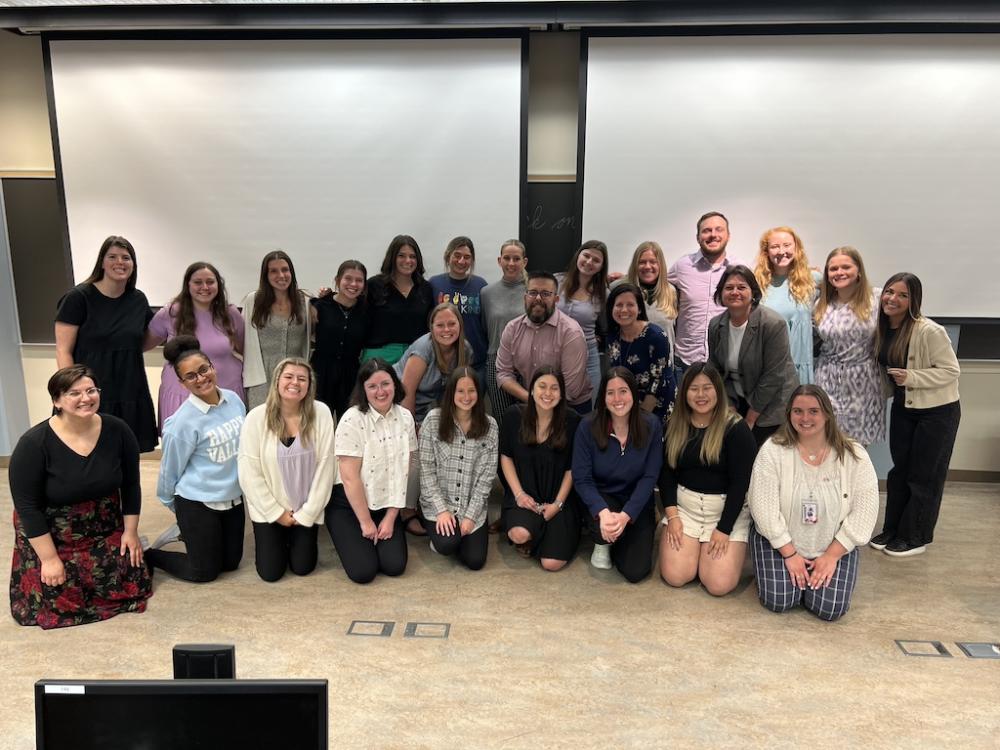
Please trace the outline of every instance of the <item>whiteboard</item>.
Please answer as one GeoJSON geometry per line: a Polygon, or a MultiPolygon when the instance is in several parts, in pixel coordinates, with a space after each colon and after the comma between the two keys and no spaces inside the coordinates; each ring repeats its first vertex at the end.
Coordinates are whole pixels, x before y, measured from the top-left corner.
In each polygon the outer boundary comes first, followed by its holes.
{"type": "Polygon", "coordinates": [[[295,264],[300,286],[314,290],[330,283],[341,260],[358,258],[377,274],[390,239],[397,234],[411,234],[421,246],[428,275],[443,272],[443,250],[452,236],[468,235],[477,246],[477,272],[489,278],[500,278],[494,259],[502,240],[518,236],[521,138],[521,42],[519,38],[388,40],[209,40],[51,41],[52,81],[73,268],[77,282],[89,275],[103,238],[113,233],[127,237],[137,248],[139,283],[153,305],[161,305],[179,293],[184,267],[197,260],[213,261],[225,278],[231,302],[257,287],[261,257],[274,248],[286,249],[295,264]]]}
{"type": "Polygon", "coordinates": [[[852,244],[862,252],[871,282],[878,287],[894,271],[914,271],[924,282],[924,312],[933,316],[1000,317],[994,269],[1000,267],[993,217],[1000,202],[1000,36],[963,34],[936,35],[590,38],[587,71],[583,236],[607,241],[615,267],[624,271],[633,250],[644,239],[660,241],[669,262],[696,249],[696,218],[713,209],[727,214],[731,224],[730,255],[752,262],[761,233],[772,225],[790,225],[802,235],[811,264],[820,266],[832,248],[852,244]]]}

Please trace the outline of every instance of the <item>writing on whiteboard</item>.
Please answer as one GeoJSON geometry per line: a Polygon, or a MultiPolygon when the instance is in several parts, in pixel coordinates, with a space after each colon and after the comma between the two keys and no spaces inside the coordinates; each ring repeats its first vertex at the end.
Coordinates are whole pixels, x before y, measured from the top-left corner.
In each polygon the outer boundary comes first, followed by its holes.
{"type": "Polygon", "coordinates": [[[542,230],[558,231],[575,228],[577,221],[576,217],[572,215],[566,215],[551,219],[547,217],[544,205],[541,203],[537,203],[529,214],[528,219],[528,229],[537,231],[542,230]]]}

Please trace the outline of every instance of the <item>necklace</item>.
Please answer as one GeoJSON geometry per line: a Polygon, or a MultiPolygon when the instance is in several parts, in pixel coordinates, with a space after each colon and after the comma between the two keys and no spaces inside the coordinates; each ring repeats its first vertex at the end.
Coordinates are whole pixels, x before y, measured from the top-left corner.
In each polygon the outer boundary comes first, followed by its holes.
{"type": "Polygon", "coordinates": [[[814,452],[804,449],[800,443],[798,449],[801,456],[811,465],[815,466],[823,463],[829,450],[829,446],[825,446],[818,452],[814,452]]]}

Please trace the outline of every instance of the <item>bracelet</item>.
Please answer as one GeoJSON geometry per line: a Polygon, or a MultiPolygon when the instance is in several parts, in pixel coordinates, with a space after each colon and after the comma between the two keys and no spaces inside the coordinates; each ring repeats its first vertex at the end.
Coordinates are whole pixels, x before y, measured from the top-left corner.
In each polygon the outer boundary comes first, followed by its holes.
{"type": "Polygon", "coordinates": [[[679,514],[672,516],[666,516],[668,524],[674,520],[679,520],[679,514]]]}
{"type": "Polygon", "coordinates": [[[787,556],[782,555],[782,559],[786,560],[790,559],[798,554],[797,551],[796,551],[791,554],[787,556]]]}
{"type": "Polygon", "coordinates": [[[515,503],[523,496],[527,495],[527,493],[523,491],[515,495],[514,501],[515,499],[515,503]]]}
{"type": "Polygon", "coordinates": [[[564,507],[564,503],[561,501],[556,501],[556,505],[557,509],[561,511],[564,507]]]}

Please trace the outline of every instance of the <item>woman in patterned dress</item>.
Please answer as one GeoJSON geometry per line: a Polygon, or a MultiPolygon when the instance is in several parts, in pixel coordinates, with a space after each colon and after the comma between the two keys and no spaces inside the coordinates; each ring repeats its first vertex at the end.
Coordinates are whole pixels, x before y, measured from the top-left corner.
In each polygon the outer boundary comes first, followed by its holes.
{"type": "Polygon", "coordinates": [[[275,250],[265,255],[262,261],[258,289],[245,297],[241,306],[245,321],[244,362],[243,374],[248,410],[265,403],[271,377],[277,364],[286,358],[296,357],[308,360],[313,320],[310,314],[309,295],[298,288],[295,270],[290,257],[283,250],[275,250]]]}
{"type": "Polygon", "coordinates": [[[815,367],[815,381],[830,397],[839,427],[850,437],[864,446],[884,440],[886,401],[874,349],[874,339],[877,320],[877,307],[880,290],[871,288],[860,253],[852,247],[841,247],[832,251],[826,260],[824,277],[813,316],[814,323],[822,343],[815,367]]]}

